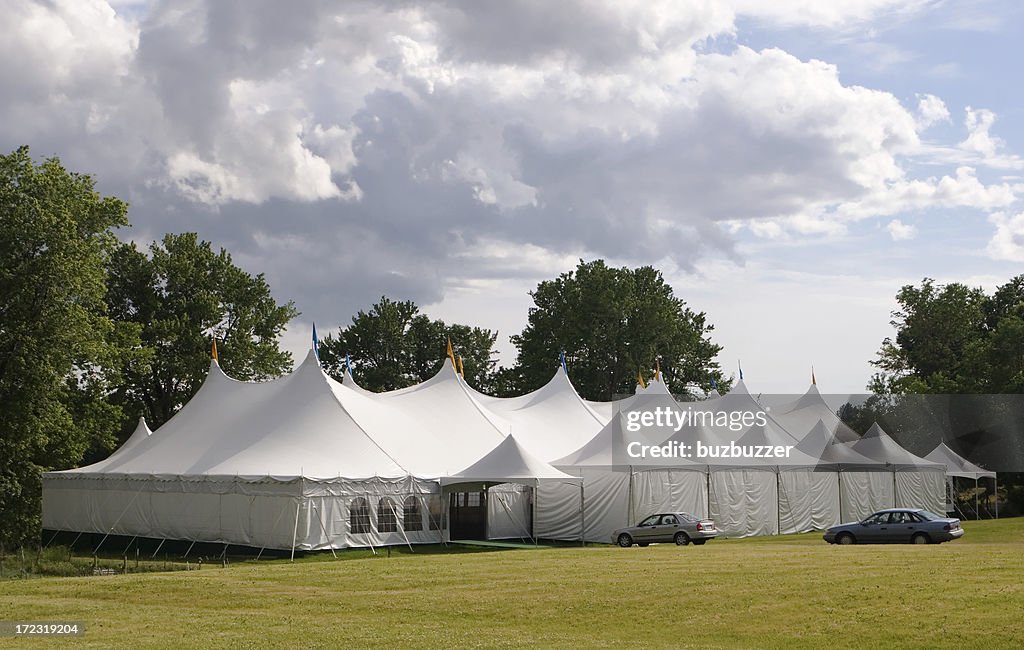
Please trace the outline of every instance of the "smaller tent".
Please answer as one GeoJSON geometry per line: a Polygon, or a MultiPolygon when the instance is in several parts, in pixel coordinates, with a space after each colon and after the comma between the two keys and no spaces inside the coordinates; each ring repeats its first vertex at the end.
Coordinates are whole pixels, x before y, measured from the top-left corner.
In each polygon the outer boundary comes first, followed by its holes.
{"type": "MultiPolygon", "coordinates": [[[[975,493],[975,515],[980,518],[980,497],[977,488],[978,481],[982,478],[991,478],[995,483],[994,493],[998,490],[996,474],[972,463],[958,454],[942,441],[936,448],[926,455],[925,459],[945,465],[946,471],[947,483],[952,492],[954,478],[961,478],[974,479],[976,488],[975,493]]],[[[947,506],[947,512],[951,511],[952,501],[947,506]]],[[[996,508],[998,508],[998,499],[996,499],[996,508]]]]}
{"type": "Polygon", "coordinates": [[[457,485],[482,488],[486,492],[493,491],[494,499],[487,498],[487,527],[485,535],[489,538],[520,536],[531,537],[536,543],[537,533],[536,515],[538,488],[541,484],[559,484],[574,483],[579,485],[580,539],[584,539],[584,525],[582,520],[584,497],[582,477],[568,474],[559,470],[530,453],[510,434],[493,449],[467,468],[451,475],[439,478],[443,490],[457,485]],[[507,487],[508,483],[532,488],[532,504],[526,503],[507,487]]]}

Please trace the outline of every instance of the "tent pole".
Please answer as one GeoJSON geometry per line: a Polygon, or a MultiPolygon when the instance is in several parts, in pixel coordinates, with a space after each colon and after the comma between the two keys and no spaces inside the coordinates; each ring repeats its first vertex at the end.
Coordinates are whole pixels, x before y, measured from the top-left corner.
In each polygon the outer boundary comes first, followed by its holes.
{"type": "Polygon", "coordinates": [[[150,559],[155,558],[159,551],[162,547],[166,540],[166,538],[163,538],[157,548],[152,555],[150,559]]]}
{"type": "Polygon", "coordinates": [[[319,523],[324,534],[330,549],[334,558],[337,559],[337,557],[324,523],[319,511],[315,506],[311,506],[312,510],[316,515],[319,523]]]}
{"type": "Polygon", "coordinates": [[[894,469],[893,474],[893,487],[894,491],[893,496],[893,508],[899,507],[897,505],[897,489],[896,472],[894,469]]]}
{"type": "Polygon", "coordinates": [[[581,546],[585,547],[585,504],[584,485],[581,479],[580,486],[580,512],[581,534],[581,546]]]}
{"type": "Polygon", "coordinates": [[[296,545],[297,537],[297,531],[299,518],[299,514],[301,506],[301,498],[296,503],[295,515],[293,529],[293,539],[291,549],[291,556],[290,561],[294,562],[295,549],[296,545]]]}
{"type": "Polygon", "coordinates": [[[707,503],[706,508],[706,518],[711,519],[711,478],[710,480],[711,472],[710,467],[708,467],[706,474],[706,499],[707,503]]]}
{"type": "Polygon", "coordinates": [[[995,515],[997,520],[999,517],[999,509],[998,486],[998,481],[997,476],[993,476],[994,484],[995,511],[995,515]]]}
{"type": "Polygon", "coordinates": [[[980,513],[979,496],[978,492],[979,488],[979,483],[977,475],[975,478],[976,489],[975,490],[975,509],[976,519],[979,520],[981,519],[980,513]]]}
{"type": "Polygon", "coordinates": [[[839,522],[835,522],[838,524],[843,523],[843,513],[842,508],[843,504],[842,491],[842,469],[841,467],[837,469],[838,498],[839,504],[839,522]]]}
{"type": "MultiPolygon", "coordinates": [[[[401,525],[399,529],[409,548],[411,552],[415,552],[407,535],[405,530],[404,513],[404,506],[403,508],[403,516],[401,519],[401,525]]],[[[389,502],[389,507],[396,519],[396,524],[399,519],[398,514],[393,504],[393,502],[389,502]]]]}
{"type": "Polygon", "coordinates": [[[634,498],[633,475],[633,465],[628,466],[629,476],[628,488],[627,519],[626,525],[631,526],[635,520],[635,511],[633,502],[634,498]]]}
{"type": "Polygon", "coordinates": [[[539,493],[536,481],[533,487],[533,506],[531,509],[531,533],[536,547],[539,542],[536,533],[536,523],[538,500],[538,495],[539,493]]]}
{"type": "Polygon", "coordinates": [[[777,470],[776,476],[777,480],[777,534],[781,535],[781,489],[781,472],[777,470]]]}

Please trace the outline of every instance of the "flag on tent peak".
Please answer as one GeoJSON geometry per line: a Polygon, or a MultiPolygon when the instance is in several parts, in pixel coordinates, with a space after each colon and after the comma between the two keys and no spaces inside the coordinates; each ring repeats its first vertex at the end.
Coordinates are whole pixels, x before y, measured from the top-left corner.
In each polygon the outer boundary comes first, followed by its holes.
{"type": "Polygon", "coordinates": [[[463,359],[461,355],[459,355],[458,358],[458,370],[459,374],[463,379],[464,377],[464,370],[463,359]]]}
{"type": "Polygon", "coordinates": [[[656,357],[656,371],[655,380],[657,381],[661,381],[660,359],[656,357]]]}
{"type": "Polygon", "coordinates": [[[319,361],[319,352],[318,348],[319,344],[315,322],[312,322],[312,344],[314,352],[318,361],[319,361]]]}
{"type": "Polygon", "coordinates": [[[642,372],[638,370],[637,381],[638,381],[638,385],[642,388],[646,388],[647,386],[642,375],[642,372]]]}
{"type": "Polygon", "coordinates": [[[458,368],[454,354],[450,336],[449,336],[447,340],[447,358],[451,361],[453,369],[457,370],[458,368]]]}
{"type": "Polygon", "coordinates": [[[744,378],[741,363],[738,359],[738,363],[739,377],[740,381],[743,381],[744,378]]]}
{"type": "Polygon", "coordinates": [[[346,370],[351,376],[352,372],[352,367],[351,363],[350,356],[347,352],[345,358],[345,364],[346,370]]]}
{"type": "Polygon", "coordinates": [[[567,374],[567,368],[565,351],[563,349],[560,353],[559,358],[560,365],[563,371],[567,374]]]}
{"type": "Polygon", "coordinates": [[[213,360],[219,363],[219,357],[217,348],[216,337],[212,337],[211,354],[213,360]]]}
{"type": "Polygon", "coordinates": [[[816,379],[814,371],[813,364],[811,368],[812,381],[812,385],[816,385],[816,379]]]}
{"type": "Polygon", "coordinates": [[[712,389],[717,390],[718,387],[717,382],[714,378],[715,377],[711,377],[710,380],[710,384],[712,388],[712,389]]]}

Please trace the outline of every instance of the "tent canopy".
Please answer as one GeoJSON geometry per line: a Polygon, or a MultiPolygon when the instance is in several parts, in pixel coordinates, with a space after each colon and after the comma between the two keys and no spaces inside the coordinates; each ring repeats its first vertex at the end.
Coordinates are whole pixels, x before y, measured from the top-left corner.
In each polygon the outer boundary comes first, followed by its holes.
{"type": "Polygon", "coordinates": [[[489,483],[493,484],[514,483],[535,486],[543,482],[581,482],[582,478],[564,473],[532,455],[521,446],[513,435],[509,435],[491,451],[462,471],[440,479],[441,486],[462,483],[489,483]]]}
{"type": "Polygon", "coordinates": [[[947,476],[953,476],[976,479],[981,478],[995,478],[996,474],[970,462],[958,454],[943,442],[938,445],[934,450],[925,456],[926,460],[944,464],[947,468],[946,472],[947,476]]]}

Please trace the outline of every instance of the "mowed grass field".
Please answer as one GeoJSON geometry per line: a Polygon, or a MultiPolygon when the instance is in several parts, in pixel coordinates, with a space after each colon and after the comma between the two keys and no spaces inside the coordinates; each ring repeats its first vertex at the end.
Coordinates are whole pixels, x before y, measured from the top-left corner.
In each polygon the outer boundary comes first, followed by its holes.
{"type": "Polygon", "coordinates": [[[995,521],[966,522],[963,540],[930,546],[829,546],[816,534],[737,540],[717,540],[702,546],[601,547],[471,552],[426,552],[371,556],[365,551],[310,556],[294,563],[280,560],[209,566],[200,571],[76,578],[46,578],[0,582],[0,620],[78,620],[88,628],[83,638],[51,640],[0,639],[0,645],[83,647],[314,647],[337,648],[388,647],[789,647],[882,648],[907,647],[1024,648],[1024,518],[995,521]]]}

